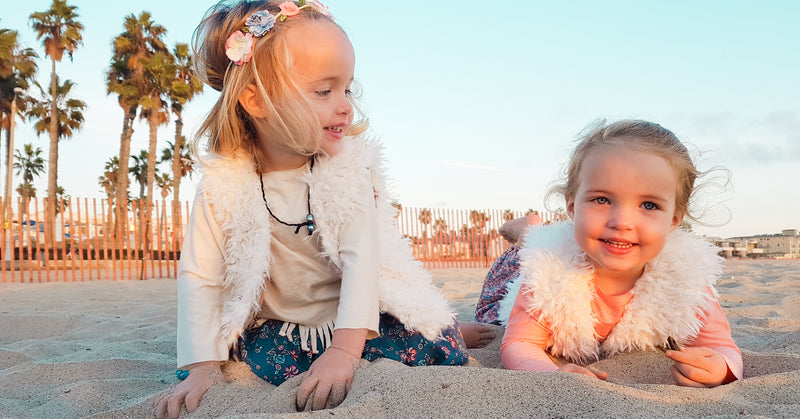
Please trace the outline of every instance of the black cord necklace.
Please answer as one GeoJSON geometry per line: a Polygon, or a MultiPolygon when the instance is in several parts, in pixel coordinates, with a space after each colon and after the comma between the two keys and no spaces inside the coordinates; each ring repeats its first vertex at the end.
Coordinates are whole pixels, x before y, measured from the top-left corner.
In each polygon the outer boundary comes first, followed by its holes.
{"type": "MultiPolygon", "coordinates": [[[[296,227],[295,234],[298,234],[301,228],[305,226],[308,232],[308,235],[312,235],[316,227],[315,224],[315,220],[310,208],[310,185],[307,189],[307,207],[308,213],[306,217],[306,221],[302,223],[287,223],[278,218],[271,210],[268,204],[265,193],[262,175],[260,172],[258,173],[260,182],[262,198],[266,208],[271,217],[280,223],[287,226],[296,227]]],[[[310,170],[313,170],[314,159],[312,156],[310,166],[310,170]]]]}

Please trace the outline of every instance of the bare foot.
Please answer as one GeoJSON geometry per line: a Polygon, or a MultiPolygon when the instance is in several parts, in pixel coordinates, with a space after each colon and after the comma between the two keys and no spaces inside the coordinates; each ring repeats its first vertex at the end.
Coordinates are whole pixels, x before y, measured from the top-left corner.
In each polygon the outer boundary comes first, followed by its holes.
{"type": "Polygon", "coordinates": [[[485,324],[474,322],[459,322],[459,328],[466,344],[467,348],[480,348],[485,346],[495,339],[496,335],[492,328],[485,324]]]}

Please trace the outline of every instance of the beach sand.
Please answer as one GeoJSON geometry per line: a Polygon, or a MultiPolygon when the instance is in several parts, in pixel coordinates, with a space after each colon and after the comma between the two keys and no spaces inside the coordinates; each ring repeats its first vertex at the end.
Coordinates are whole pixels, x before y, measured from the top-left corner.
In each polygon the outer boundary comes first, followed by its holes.
{"type": "MultiPolygon", "coordinates": [[[[362,363],[346,401],[335,410],[296,413],[293,399],[301,378],[296,377],[276,388],[258,379],[240,362],[225,366],[225,382],[210,389],[193,417],[527,417],[800,417],[800,261],[730,261],[719,286],[720,298],[744,357],[745,379],[712,389],[674,387],[667,372],[670,362],[660,353],[630,353],[599,361],[595,366],[610,373],[606,382],[574,374],[507,371],[500,368],[499,346],[503,328],[497,327],[498,338],[486,348],[469,351],[482,367],[408,367],[389,360],[362,363]]],[[[153,417],[153,400],[175,383],[175,341],[176,289],[174,279],[140,281],[106,281],[36,284],[0,284],[0,417],[153,417]]],[[[434,271],[435,279],[450,300],[462,321],[471,319],[486,269],[450,269],[434,271]]]]}

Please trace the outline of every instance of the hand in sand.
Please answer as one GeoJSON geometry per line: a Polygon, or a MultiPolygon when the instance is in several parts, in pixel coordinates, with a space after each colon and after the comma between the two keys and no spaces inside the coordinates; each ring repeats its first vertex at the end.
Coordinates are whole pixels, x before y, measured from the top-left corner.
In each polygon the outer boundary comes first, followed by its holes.
{"type": "Polygon", "coordinates": [[[565,372],[575,373],[584,375],[602,380],[606,380],[608,375],[607,373],[588,366],[584,367],[574,364],[568,363],[561,365],[558,369],[558,371],[565,372]]]}
{"type": "Polygon", "coordinates": [[[484,324],[476,322],[459,322],[458,326],[467,348],[480,348],[484,347],[495,339],[496,335],[492,328],[484,324]]]}
{"type": "Polygon", "coordinates": [[[305,410],[309,402],[311,410],[318,410],[336,407],[344,400],[350,389],[354,374],[359,365],[361,358],[348,350],[335,346],[331,346],[312,364],[298,390],[296,401],[297,409],[301,411],[305,410]]]}
{"type": "Polygon", "coordinates": [[[671,368],[671,372],[678,385],[693,387],[714,387],[727,382],[734,380],[733,374],[729,372],[727,363],[721,354],[707,347],[688,347],[678,350],[670,350],[666,352],[666,356],[676,362],[671,368]]]}
{"type": "Polygon", "coordinates": [[[187,411],[191,412],[197,409],[203,396],[208,389],[220,381],[222,377],[219,361],[210,361],[194,364],[188,367],[190,374],[185,380],[170,390],[156,401],[156,416],[158,419],[169,418],[174,419],[180,416],[182,406],[185,403],[187,411]]]}

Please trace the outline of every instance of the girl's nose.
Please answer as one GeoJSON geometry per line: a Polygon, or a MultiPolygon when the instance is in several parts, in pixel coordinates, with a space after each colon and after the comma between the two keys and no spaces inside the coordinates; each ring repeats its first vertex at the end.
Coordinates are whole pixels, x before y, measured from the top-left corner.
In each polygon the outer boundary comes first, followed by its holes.
{"type": "Polygon", "coordinates": [[[629,230],[633,229],[634,222],[632,213],[623,208],[618,207],[612,212],[608,222],[609,227],[618,230],[629,230]]]}
{"type": "Polygon", "coordinates": [[[337,114],[347,115],[353,112],[353,106],[348,96],[344,94],[339,100],[337,104],[336,110],[337,114]]]}

